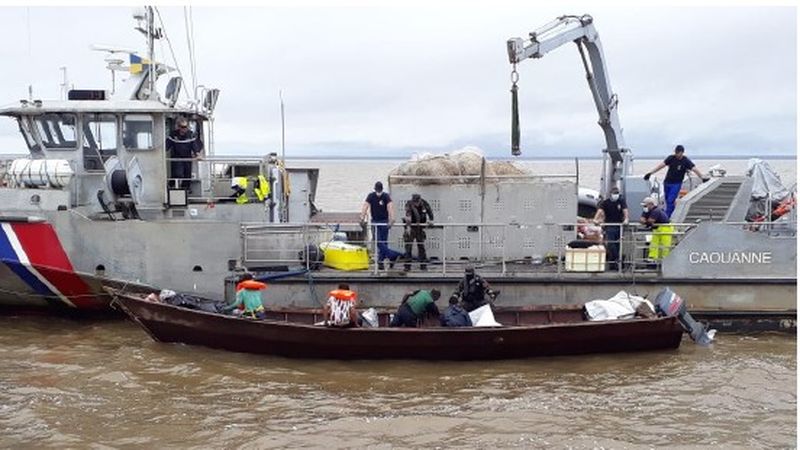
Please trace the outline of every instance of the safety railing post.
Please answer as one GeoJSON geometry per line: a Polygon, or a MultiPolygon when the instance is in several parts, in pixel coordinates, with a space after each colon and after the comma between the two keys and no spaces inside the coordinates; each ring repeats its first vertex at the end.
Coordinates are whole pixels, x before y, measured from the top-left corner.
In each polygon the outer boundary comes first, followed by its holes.
{"type": "Polygon", "coordinates": [[[560,278],[562,273],[562,265],[563,245],[558,244],[557,263],[557,274],[558,278],[560,278]]]}
{"type": "Polygon", "coordinates": [[[506,250],[505,243],[506,245],[507,228],[507,224],[503,224],[502,229],[501,254],[501,272],[504,277],[507,269],[506,264],[506,250]]]}
{"type": "Polygon", "coordinates": [[[373,269],[373,274],[377,275],[378,271],[378,266],[379,262],[378,257],[377,230],[377,226],[372,222],[372,228],[373,234],[372,232],[373,250],[373,260],[374,264],[373,269]]]}
{"type": "Polygon", "coordinates": [[[240,228],[242,238],[241,249],[241,258],[243,261],[247,261],[248,248],[247,244],[248,238],[248,231],[247,226],[243,224],[240,228]]]}
{"type": "Polygon", "coordinates": [[[302,238],[303,243],[305,256],[306,266],[306,270],[310,272],[310,254],[309,247],[310,243],[308,238],[307,229],[307,225],[304,224],[302,229],[303,231],[303,240],[302,238]]]}
{"type": "Polygon", "coordinates": [[[617,267],[617,272],[621,275],[623,271],[622,268],[622,260],[623,262],[622,253],[623,234],[625,228],[623,223],[618,224],[619,230],[617,237],[617,241],[616,244],[617,246],[616,259],[615,263],[617,267]]]}
{"type": "Polygon", "coordinates": [[[446,276],[447,253],[447,225],[444,225],[442,229],[442,274],[446,276]]]}
{"type": "Polygon", "coordinates": [[[478,225],[479,239],[478,260],[481,261],[483,260],[483,238],[485,235],[484,231],[484,227],[483,223],[478,225]]]}

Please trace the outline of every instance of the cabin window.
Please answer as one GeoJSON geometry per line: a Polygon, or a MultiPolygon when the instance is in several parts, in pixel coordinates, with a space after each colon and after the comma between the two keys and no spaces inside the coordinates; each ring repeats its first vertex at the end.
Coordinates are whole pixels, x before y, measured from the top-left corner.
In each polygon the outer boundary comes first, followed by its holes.
{"type": "Polygon", "coordinates": [[[19,127],[29,149],[34,152],[40,152],[41,150],[40,146],[36,140],[33,133],[31,126],[30,119],[26,117],[19,117],[18,120],[19,127]]]}
{"type": "Polygon", "coordinates": [[[87,170],[103,170],[103,165],[107,159],[117,154],[118,140],[118,130],[116,116],[108,114],[91,114],[86,116],[83,127],[84,168],[87,170]]]}
{"type": "Polygon", "coordinates": [[[38,116],[33,119],[35,124],[36,129],[45,148],[55,150],[75,150],[77,147],[77,134],[76,130],[77,120],[76,116],[72,114],[45,114],[47,115],[38,116]]]}
{"type": "Polygon", "coordinates": [[[133,150],[148,150],[153,148],[153,120],[151,116],[147,115],[125,115],[123,123],[123,143],[126,149],[133,150]]]}

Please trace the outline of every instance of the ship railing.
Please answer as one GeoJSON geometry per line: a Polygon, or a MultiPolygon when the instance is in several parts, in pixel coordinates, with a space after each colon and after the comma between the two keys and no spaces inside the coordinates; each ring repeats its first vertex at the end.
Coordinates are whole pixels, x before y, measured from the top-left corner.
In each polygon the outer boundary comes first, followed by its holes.
{"type": "MultiPolygon", "coordinates": [[[[224,201],[228,200],[233,201],[231,187],[231,181],[237,177],[252,177],[264,172],[268,162],[266,157],[250,156],[204,156],[200,158],[166,158],[167,173],[172,175],[172,162],[191,163],[190,177],[175,177],[171,176],[167,178],[169,188],[180,189],[185,187],[188,191],[187,199],[192,202],[224,201]]],[[[255,196],[249,187],[247,193],[251,200],[255,200],[255,196]]]]}
{"type": "MultiPolygon", "coordinates": [[[[589,246],[577,233],[587,222],[540,224],[515,223],[476,223],[472,222],[446,223],[435,222],[433,227],[424,224],[424,231],[440,230],[437,249],[429,238],[425,243],[428,256],[426,261],[417,260],[417,242],[412,245],[413,260],[378,261],[377,224],[368,227],[372,238],[363,233],[341,232],[336,236],[338,230],[360,230],[363,224],[357,223],[281,224],[247,224],[242,227],[242,248],[243,262],[248,266],[296,266],[301,263],[309,270],[320,265],[318,244],[338,240],[368,249],[369,257],[367,272],[376,275],[392,263],[395,270],[403,270],[407,264],[415,274],[425,265],[428,273],[440,273],[444,275],[461,272],[467,264],[494,276],[516,276],[539,273],[562,279],[575,272],[595,272],[618,273],[621,277],[647,273],[660,274],[663,259],[697,227],[698,223],[675,223],[664,229],[650,230],[639,224],[602,224],[605,233],[602,241],[587,243],[604,245],[604,250],[596,248],[587,253],[568,247],[574,241],[589,246]],[[509,239],[513,233],[526,232],[544,232],[552,238],[553,245],[545,251],[532,251],[520,259],[518,251],[508,251],[509,239]],[[465,252],[464,229],[479,237],[468,245],[475,245],[471,252],[465,252]],[[620,245],[618,262],[606,257],[611,245],[620,245]],[[618,239],[609,239],[611,228],[617,228],[618,239]]],[[[386,241],[389,248],[405,254],[403,236],[386,241]]],[[[749,230],[752,222],[728,222],[724,225],[749,230]]],[[[775,234],[774,238],[788,239],[794,241],[795,237],[775,234]]],[[[392,227],[403,227],[395,223],[392,227]]]]}

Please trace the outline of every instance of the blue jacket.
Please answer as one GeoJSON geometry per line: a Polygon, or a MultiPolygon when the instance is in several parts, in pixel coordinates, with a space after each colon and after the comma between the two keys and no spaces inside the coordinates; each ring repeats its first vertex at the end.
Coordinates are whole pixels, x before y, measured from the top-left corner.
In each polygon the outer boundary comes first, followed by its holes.
{"type": "Polygon", "coordinates": [[[440,317],[440,322],[443,327],[455,327],[472,326],[472,323],[469,314],[460,306],[456,304],[448,307],[440,317]]]}

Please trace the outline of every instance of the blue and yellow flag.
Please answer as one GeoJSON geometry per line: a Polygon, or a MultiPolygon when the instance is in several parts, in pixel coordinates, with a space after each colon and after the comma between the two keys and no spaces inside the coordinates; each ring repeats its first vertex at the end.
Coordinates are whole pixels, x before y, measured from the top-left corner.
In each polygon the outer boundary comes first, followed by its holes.
{"type": "Polygon", "coordinates": [[[132,74],[136,74],[140,73],[144,70],[147,69],[150,64],[150,60],[146,59],[134,54],[130,54],[130,65],[129,72],[132,74]]]}

